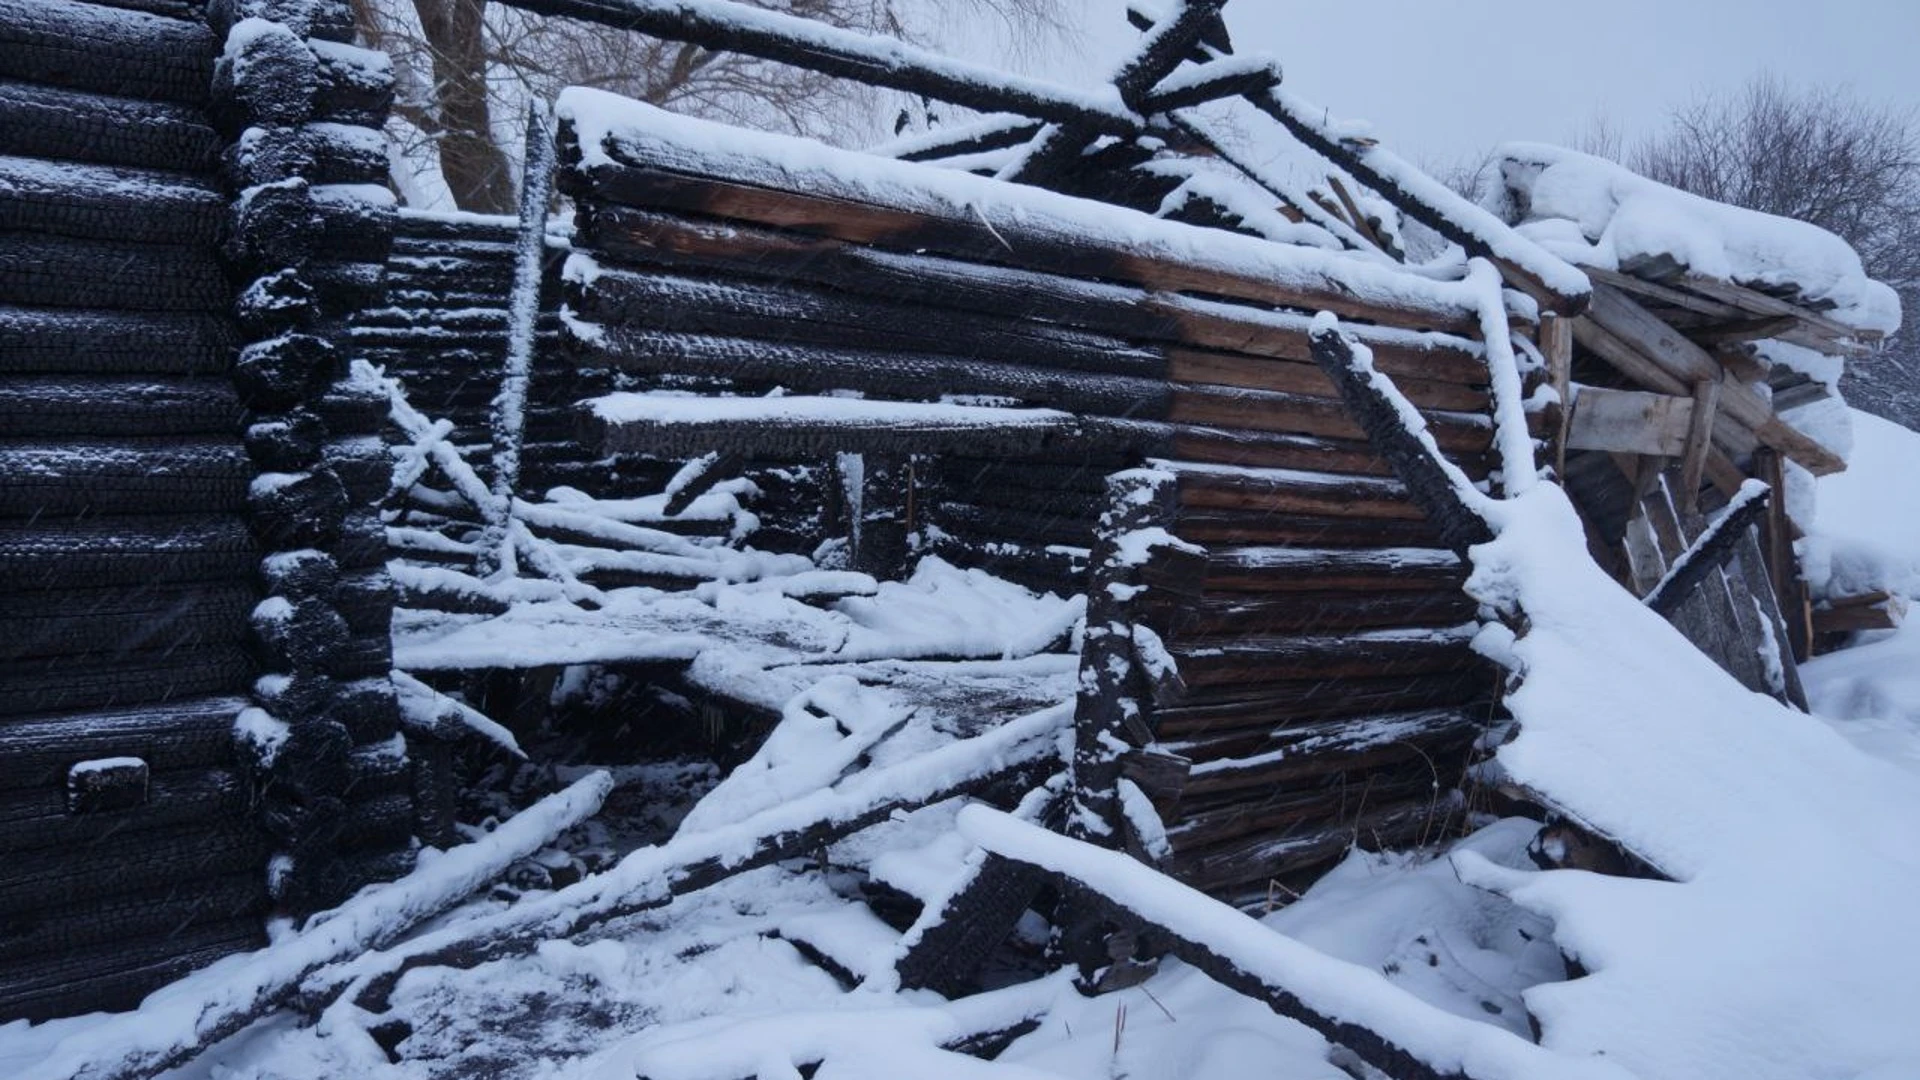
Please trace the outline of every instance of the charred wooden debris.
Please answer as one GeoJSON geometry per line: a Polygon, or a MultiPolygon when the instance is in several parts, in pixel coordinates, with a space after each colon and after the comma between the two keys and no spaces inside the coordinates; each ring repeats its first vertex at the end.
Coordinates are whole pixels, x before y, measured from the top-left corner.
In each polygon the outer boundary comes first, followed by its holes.
{"type": "MultiPolygon", "coordinates": [[[[1812,597],[1796,565],[1787,476],[1844,466],[1797,418],[1832,394],[1803,356],[1864,357],[1878,336],[1825,298],[1672,260],[1550,246],[1532,179],[1573,159],[1515,152],[1473,204],[1286,91],[1273,60],[1234,55],[1215,0],[1134,15],[1142,45],[1094,92],[1013,77],[724,0],[509,0],[515,7],[793,64],[978,110],[983,116],[862,154],[704,124],[578,88],[534,118],[520,222],[396,209],[380,130],[393,93],[383,57],[355,46],[346,0],[0,0],[0,461],[0,587],[7,591],[0,729],[0,1019],[119,1007],[217,956],[262,945],[269,914],[305,916],[409,871],[417,846],[454,843],[455,748],[477,740],[514,754],[568,672],[607,667],[673,708],[832,727],[845,763],[804,798],[770,806],[721,783],[738,804],[577,882],[421,937],[406,934],[597,808],[605,787],[575,791],[421,874],[347,902],[379,925],[320,922],[259,957],[247,995],[212,994],[192,1031],[118,1061],[75,1059],[78,1076],[149,1076],[276,1008],[379,1017],[405,971],[501,960],[761,866],[813,854],[894,814],[966,796],[1013,811],[1021,826],[970,809],[961,820],[983,853],[940,893],[907,897],[898,979],[959,996],[1025,911],[1042,906],[1089,992],[1123,984],[1169,953],[1318,1030],[1388,1076],[1475,1076],[1343,1001],[1306,991],[1235,922],[1171,922],[1156,889],[1195,890],[1247,911],[1305,884],[1349,849],[1437,843],[1489,805],[1568,809],[1478,778],[1508,680],[1472,643],[1497,612],[1464,593],[1472,549],[1498,534],[1498,502],[1548,477],[1575,498],[1593,557],[1748,686],[1804,707],[1794,667],[1831,634],[1885,623],[1883,597],[1812,597]],[[884,595],[926,561],[1052,595],[1057,626],[972,647],[932,638],[855,656],[817,622],[838,605],[884,595]],[[911,719],[872,729],[804,696],[825,670],[916,703],[911,719]],[[1255,168],[1197,105],[1236,99],[1307,168],[1255,168]],[[1454,245],[1451,261],[1409,266],[1408,221],[1454,245]],[[1043,676],[1015,679],[963,665],[978,658],[1039,658],[1043,676]],[[549,225],[548,172],[574,212],[570,232],[549,225]]],[[[990,1023],[955,1044],[994,1045],[990,1023]]]]}

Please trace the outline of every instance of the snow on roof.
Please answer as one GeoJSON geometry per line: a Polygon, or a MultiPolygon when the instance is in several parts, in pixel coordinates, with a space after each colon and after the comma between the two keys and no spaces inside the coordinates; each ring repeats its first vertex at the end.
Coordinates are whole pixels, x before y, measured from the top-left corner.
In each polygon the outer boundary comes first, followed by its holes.
{"type": "Polygon", "coordinates": [[[1892,333],[1901,321],[1900,301],[1893,289],[1868,277],[1856,252],[1843,239],[1814,225],[1715,202],[1653,181],[1605,159],[1545,144],[1515,143],[1499,147],[1478,180],[1481,202],[1545,248],[1578,264],[1627,271],[1655,260],[1671,260],[1696,274],[1770,291],[1791,290],[1802,304],[1820,309],[1839,322],[1859,330],[1892,333]]]}
{"type": "Polygon", "coordinates": [[[1091,243],[1127,251],[1144,260],[1163,260],[1308,292],[1339,292],[1362,302],[1468,318],[1479,315],[1472,293],[1452,282],[1429,280],[1400,267],[1310,245],[1324,243],[1322,229],[1297,225],[1302,245],[1274,242],[1217,229],[1169,221],[1127,208],[973,174],[835,148],[803,138],[750,131],[670,113],[603,91],[571,86],[560,95],[557,115],[574,127],[585,166],[626,164],[620,158],[684,164],[687,170],[764,177],[764,184],[934,216],[979,220],[990,228],[1011,229],[1081,245],[1091,243]]]}

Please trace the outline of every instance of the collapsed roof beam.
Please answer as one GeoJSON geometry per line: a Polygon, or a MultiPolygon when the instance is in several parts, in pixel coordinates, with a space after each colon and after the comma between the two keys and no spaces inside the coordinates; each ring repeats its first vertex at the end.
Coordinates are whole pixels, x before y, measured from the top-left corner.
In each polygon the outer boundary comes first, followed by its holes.
{"type": "Polygon", "coordinates": [[[1487,258],[1500,268],[1508,281],[1532,296],[1544,308],[1565,316],[1580,314],[1590,301],[1591,287],[1580,271],[1535,245],[1487,212],[1369,139],[1341,133],[1302,104],[1275,87],[1246,97],[1248,102],[1281,124],[1298,140],[1383,197],[1399,211],[1461,247],[1471,256],[1487,258]]]}
{"type": "MultiPolygon", "coordinates": [[[[1578,315],[1587,305],[1591,290],[1583,275],[1517,233],[1489,213],[1368,139],[1342,132],[1275,85],[1245,95],[1243,99],[1281,124],[1294,138],[1384,198],[1399,211],[1461,247],[1471,256],[1486,257],[1501,268],[1508,281],[1534,297],[1544,308],[1563,315],[1578,315]]],[[[1232,53],[1223,31],[1216,39],[1202,38],[1190,44],[1184,58],[1199,63],[1216,62],[1232,53]]],[[[1154,16],[1130,3],[1126,16],[1133,25],[1148,32],[1158,24],[1154,16]]],[[[1184,123],[1188,133],[1205,138],[1184,123]]]]}
{"type": "MultiPolygon", "coordinates": [[[[1221,24],[1220,11],[1227,0],[1179,0],[1172,16],[1148,31],[1138,51],[1127,61],[1113,80],[1113,90],[1129,108],[1139,109],[1155,86],[1173,72],[1202,39],[1221,24]]],[[[1030,152],[1008,179],[1045,186],[1068,173],[1089,145],[1103,133],[1083,123],[1067,122],[1043,131],[1030,152]]]]}
{"type": "Polygon", "coordinates": [[[988,112],[1012,112],[1105,135],[1135,136],[1147,126],[1110,86],[1088,93],[1054,83],[1003,73],[892,39],[840,29],[813,20],[725,0],[495,0],[537,14],[564,17],[782,63],[988,112]]]}

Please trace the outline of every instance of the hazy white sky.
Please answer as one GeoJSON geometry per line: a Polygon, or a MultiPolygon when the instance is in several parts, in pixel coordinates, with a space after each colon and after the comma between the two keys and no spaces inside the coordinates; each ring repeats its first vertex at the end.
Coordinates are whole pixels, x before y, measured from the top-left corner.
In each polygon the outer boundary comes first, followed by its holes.
{"type": "MultiPolygon", "coordinates": [[[[1288,87],[1342,117],[1370,119],[1381,136],[1407,157],[1437,165],[1467,159],[1499,142],[1518,139],[1565,142],[1602,112],[1632,133],[1656,128],[1669,108],[1703,90],[1735,88],[1754,73],[1768,68],[1797,81],[1850,84],[1862,96],[1920,110],[1920,0],[1372,0],[1231,0],[1226,10],[1237,51],[1269,51],[1281,59],[1288,87]]],[[[1059,0],[1079,7],[1087,34],[1035,66],[1058,78],[1084,79],[1108,68],[1136,36],[1124,21],[1125,0],[1059,0]]]]}

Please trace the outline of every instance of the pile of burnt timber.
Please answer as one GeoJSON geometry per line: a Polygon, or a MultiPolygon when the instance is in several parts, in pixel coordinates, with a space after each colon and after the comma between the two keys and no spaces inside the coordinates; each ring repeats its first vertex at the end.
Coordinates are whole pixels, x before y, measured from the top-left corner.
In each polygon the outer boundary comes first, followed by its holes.
{"type": "MultiPolygon", "coordinates": [[[[863,512],[936,537],[934,551],[1063,592],[1079,592],[1110,472],[1151,460],[1164,480],[1155,526],[1208,553],[1184,572],[1148,562],[1137,621],[1162,644],[1185,686],[1153,701],[1126,768],[1150,786],[1171,838],[1170,872],[1226,897],[1264,902],[1272,878],[1325,863],[1353,841],[1394,844],[1441,833],[1467,747],[1495,683],[1468,646],[1474,607],[1459,591],[1464,564],[1379,454],[1310,349],[1310,314],[1328,307],[1353,315],[1352,330],[1420,408],[1437,443],[1473,478],[1487,476],[1493,435],[1487,363],[1472,308],[1313,283],[1310,275],[1254,275],[1070,232],[1038,211],[1071,201],[982,181],[966,212],[931,195],[955,176],[897,164],[886,196],[836,181],[834,169],[787,169],[713,128],[575,91],[563,101],[563,188],[575,197],[578,222],[565,332],[582,365],[770,381],[805,394],[856,391],[875,404],[947,394],[994,400],[1006,422],[964,454],[892,427],[846,424],[840,448],[908,462],[908,485],[869,465],[863,512]],[[589,107],[632,117],[583,138],[576,115],[589,107]],[[1071,427],[1038,434],[1026,417],[1038,409],[1070,415],[1071,427]]],[[[650,436],[672,450],[752,457],[758,425],[696,408],[698,428],[624,427],[617,397],[589,408],[585,435],[602,448],[641,449],[650,436]]]]}

